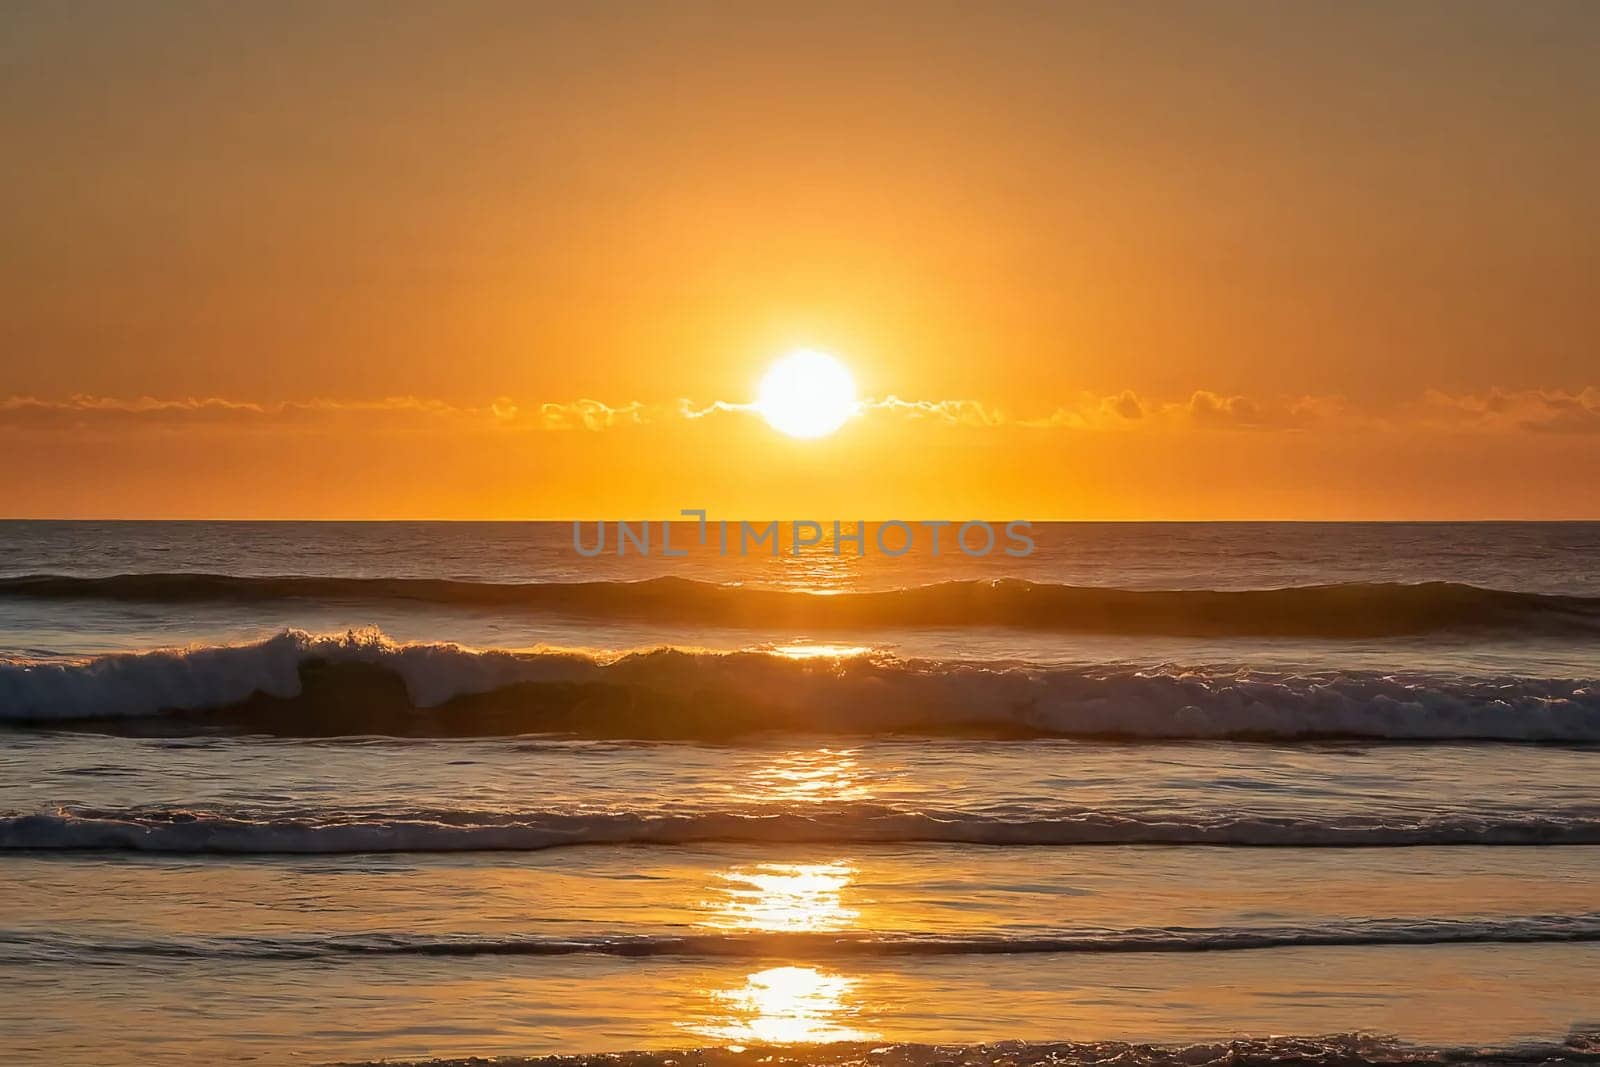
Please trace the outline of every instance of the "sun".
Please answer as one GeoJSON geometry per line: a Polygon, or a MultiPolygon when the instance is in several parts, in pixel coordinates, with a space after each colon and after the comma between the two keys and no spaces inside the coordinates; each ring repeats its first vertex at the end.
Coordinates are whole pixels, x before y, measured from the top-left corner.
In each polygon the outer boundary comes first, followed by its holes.
{"type": "Polygon", "coordinates": [[[773,428],[796,438],[816,438],[835,432],[856,412],[857,402],[854,380],[843,363],[828,354],[812,350],[797,350],[776,361],[767,371],[760,384],[755,408],[773,428]]]}

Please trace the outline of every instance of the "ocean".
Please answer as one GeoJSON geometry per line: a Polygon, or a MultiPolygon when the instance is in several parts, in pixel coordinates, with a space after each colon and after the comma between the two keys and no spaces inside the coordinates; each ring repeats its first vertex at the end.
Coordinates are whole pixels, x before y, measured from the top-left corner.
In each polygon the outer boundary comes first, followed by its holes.
{"type": "Polygon", "coordinates": [[[1031,555],[805,550],[728,556],[675,526],[687,556],[575,552],[572,523],[2,522],[0,541],[0,1041],[10,1064],[302,1063],[637,1052],[623,1063],[901,1063],[1600,1062],[1600,523],[1034,524],[1031,555]]]}

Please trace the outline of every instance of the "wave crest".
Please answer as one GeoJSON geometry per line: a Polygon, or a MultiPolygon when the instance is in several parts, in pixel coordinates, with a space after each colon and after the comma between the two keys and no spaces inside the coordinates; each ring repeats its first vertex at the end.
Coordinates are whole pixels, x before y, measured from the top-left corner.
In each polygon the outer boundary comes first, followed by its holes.
{"type": "Polygon", "coordinates": [[[553,651],[473,650],[450,644],[397,644],[374,630],[326,636],[290,631],[248,644],[99,656],[81,661],[0,661],[0,721],[98,724],[163,715],[152,728],[171,733],[228,727],[289,736],[501,736],[545,731],[616,737],[720,740],[762,732],[1178,739],[1359,739],[1600,742],[1600,683],[1588,679],[1468,678],[1353,672],[1295,674],[1206,668],[1044,667],[1022,663],[902,659],[882,654],[798,658],[770,652],[715,652],[662,649],[616,657],[553,651]]]}
{"type": "Polygon", "coordinates": [[[1355,583],[1254,590],[1133,590],[1038,583],[1015,579],[952,581],[911,588],[818,595],[807,592],[719,584],[674,577],[643,580],[564,583],[495,583],[423,578],[255,577],[192,573],[153,573],[90,577],[39,575],[0,578],[0,596],[173,603],[281,601],[400,602],[763,629],[774,627],[838,628],[1002,626],[1051,631],[1129,635],[1338,637],[1355,638],[1492,631],[1578,637],[1600,634],[1600,598],[1488,589],[1459,583],[1355,583]]]}
{"type": "Polygon", "coordinates": [[[971,955],[1173,953],[1256,950],[1299,947],[1600,942],[1600,914],[1515,916],[1474,919],[1401,918],[1334,921],[1305,925],[1072,929],[1011,934],[815,931],[668,934],[510,935],[465,935],[385,933],[292,937],[244,936],[169,939],[96,937],[52,932],[0,932],[0,961],[36,962],[124,956],[205,959],[333,959],[356,956],[547,956],[590,954],[630,957],[672,956],[809,960],[838,958],[971,955]]]}
{"type": "Polygon", "coordinates": [[[1600,845],[1600,810],[1588,809],[1521,815],[1352,816],[1325,818],[1110,811],[1064,807],[1017,815],[964,811],[908,810],[869,803],[812,810],[753,808],[693,812],[655,811],[582,812],[536,811],[509,813],[439,812],[394,813],[378,817],[363,814],[189,811],[176,809],[65,812],[0,817],[0,850],[87,850],[198,854],[353,854],[387,852],[532,851],[579,845],[668,845],[722,843],[944,843],[1005,846],[1134,845],[1277,847],[1344,847],[1600,845]]]}
{"type": "MultiPolygon", "coordinates": [[[[1530,1043],[1499,1047],[1430,1047],[1405,1043],[1391,1037],[1357,1034],[1302,1037],[1280,1036],[1165,1045],[1109,1041],[1047,1042],[1012,1040],[987,1043],[919,1044],[845,1041],[794,1046],[753,1044],[747,1047],[644,1051],[607,1055],[577,1054],[495,1060],[499,1067],[590,1067],[598,1061],[636,1067],[860,1067],[865,1063],[881,1067],[1286,1067],[1495,1067],[1515,1065],[1584,1065],[1600,1063],[1600,1034],[1591,1026],[1575,1029],[1563,1043],[1530,1043]]],[[[482,1060],[411,1060],[412,1067],[468,1067],[482,1060]]],[[[392,1067],[406,1067],[395,1061],[384,1061],[392,1067]]]]}

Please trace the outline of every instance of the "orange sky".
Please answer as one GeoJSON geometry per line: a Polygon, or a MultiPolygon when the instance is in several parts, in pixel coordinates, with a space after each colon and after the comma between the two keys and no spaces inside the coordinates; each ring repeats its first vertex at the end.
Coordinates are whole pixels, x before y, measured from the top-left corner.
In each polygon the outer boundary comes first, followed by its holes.
{"type": "Polygon", "coordinates": [[[16,516],[453,517],[662,516],[690,506],[750,516],[1120,518],[1600,517],[1600,207],[1600,7],[1577,3],[801,5],[21,4],[0,10],[0,248],[0,512],[16,516]],[[684,414],[749,401],[765,364],[802,344],[839,355],[873,404],[832,438],[795,442],[743,411],[684,414]]]}

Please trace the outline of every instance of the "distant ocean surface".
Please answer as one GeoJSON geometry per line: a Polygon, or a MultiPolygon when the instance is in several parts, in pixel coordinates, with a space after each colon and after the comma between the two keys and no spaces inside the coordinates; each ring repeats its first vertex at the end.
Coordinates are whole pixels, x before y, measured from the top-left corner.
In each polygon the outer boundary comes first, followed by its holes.
{"type": "Polygon", "coordinates": [[[1201,1063],[1230,1054],[1349,1063],[1448,1059],[1466,1045],[1488,1057],[1594,1060],[1600,986],[1600,524],[1035,524],[1030,557],[831,552],[825,544],[794,554],[577,555],[571,524],[0,522],[0,1030],[11,1063],[337,1062],[851,1042],[912,1064],[951,1059],[947,1043],[1027,1041],[966,1059],[1201,1063]],[[1229,1054],[1189,1046],[1243,1034],[1263,1041],[1229,1054]]]}

